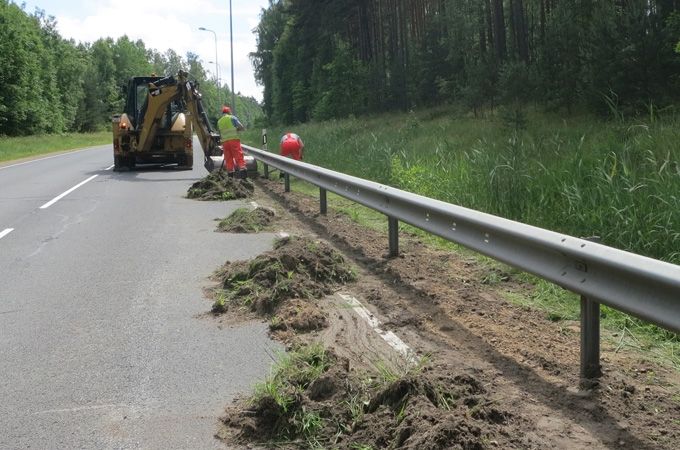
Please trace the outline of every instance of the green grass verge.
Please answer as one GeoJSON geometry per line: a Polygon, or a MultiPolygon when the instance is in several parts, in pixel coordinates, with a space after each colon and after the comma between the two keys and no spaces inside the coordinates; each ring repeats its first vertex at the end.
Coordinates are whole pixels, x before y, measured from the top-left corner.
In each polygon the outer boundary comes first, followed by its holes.
{"type": "MultiPolygon", "coordinates": [[[[479,281],[488,285],[511,303],[532,308],[543,312],[548,320],[566,323],[579,320],[580,314],[580,297],[554,284],[491,259],[453,243],[406,224],[400,223],[400,230],[413,234],[428,245],[454,252],[466,259],[472,259],[484,268],[479,281]],[[529,292],[507,291],[498,277],[498,273],[509,273],[517,280],[532,285],[533,289],[529,292]]],[[[601,325],[603,329],[603,337],[618,351],[626,349],[637,351],[652,359],[680,369],[680,336],[664,329],[640,320],[622,312],[603,305],[601,309],[601,325]]],[[[329,192],[328,197],[329,206],[348,217],[360,225],[385,233],[385,245],[387,251],[387,221],[384,215],[329,192]]],[[[318,197],[318,187],[291,177],[291,190],[313,197],[318,197]]]]}
{"type": "Polygon", "coordinates": [[[103,131],[94,133],[77,133],[58,135],[48,135],[17,137],[0,137],[0,162],[14,160],[22,158],[42,155],[67,150],[83,148],[96,145],[110,144],[112,139],[110,131],[103,131]]]}
{"type": "MultiPolygon", "coordinates": [[[[475,118],[454,108],[438,109],[298,125],[293,128],[305,141],[305,161],[314,164],[396,187],[433,198],[574,236],[599,236],[603,244],[675,263],[680,262],[680,176],[680,118],[652,116],[629,121],[604,121],[592,116],[559,116],[526,111],[520,126],[502,114],[490,114],[482,118],[475,118]]],[[[268,129],[270,149],[276,151],[283,128],[268,129]]],[[[259,130],[253,130],[243,138],[252,143],[260,143],[259,130]]]]}

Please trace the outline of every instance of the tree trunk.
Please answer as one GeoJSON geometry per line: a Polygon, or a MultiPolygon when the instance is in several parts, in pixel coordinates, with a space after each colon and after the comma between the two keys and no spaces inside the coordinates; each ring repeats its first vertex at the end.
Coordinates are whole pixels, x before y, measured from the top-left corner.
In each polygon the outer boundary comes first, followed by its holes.
{"type": "Polygon", "coordinates": [[[485,20],[484,7],[481,3],[478,8],[478,16],[479,38],[479,42],[480,52],[482,56],[486,55],[487,49],[487,40],[485,24],[485,20]]]}
{"type": "Polygon", "coordinates": [[[523,4],[523,0],[513,0],[511,4],[513,8],[513,19],[514,23],[513,27],[515,35],[516,45],[518,55],[525,64],[529,64],[529,52],[527,38],[527,32],[525,16],[525,12],[523,4]]]}
{"type": "Polygon", "coordinates": [[[546,0],[541,0],[540,7],[540,39],[542,47],[545,43],[546,29],[546,0]]]}
{"type": "Polygon", "coordinates": [[[485,12],[487,28],[487,35],[488,41],[495,52],[495,38],[493,24],[493,17],[492,13],[491,0],[485,0],[485,12]]]}
{"type": "Polygon", "coordinates": [[[506,58],[507,54],[506,43],[506,35],[504,13],[503,4],[503,0],[493,0],[492,4],[493,6],[493,18],[494,40],[496,55],[499,62],[503,62],[506,58]]]}

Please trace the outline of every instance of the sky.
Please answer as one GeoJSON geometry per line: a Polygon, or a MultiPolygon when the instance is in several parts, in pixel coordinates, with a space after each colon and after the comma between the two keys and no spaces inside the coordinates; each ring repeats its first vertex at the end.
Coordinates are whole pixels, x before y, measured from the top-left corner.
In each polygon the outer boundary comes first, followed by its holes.
{"type": "MultiPolygon", "coordinates": [[[[101,0],[96,2],[83,0],[26,0],[25,12],[33,13],[36,8],[44,10],[46,15],[56,17],[58,31],[62,37],[80,42],[93,42],[100,38],[111,37],[115,39],[126,34],[132,40],[142,39],[147,48],[153,48],[163,53],[168,49],[172,49],[184,57],[188,51],[198,54],[210,76],[215,76],[215,59],[219,66],[219,76],[223,83],[231,85],[229,14],[229,0],[101,0]],[[199,26],[216,32],[199,31],[199,26]]],[[[232,0],[234,65],[234,86],[236,92],[262,100],[262,87],[256,84],[251,63],[248,54],[256,49],[255,36],[252,31],[258,24],[261,10],[268,5],[269,0],[232,0]]]]}

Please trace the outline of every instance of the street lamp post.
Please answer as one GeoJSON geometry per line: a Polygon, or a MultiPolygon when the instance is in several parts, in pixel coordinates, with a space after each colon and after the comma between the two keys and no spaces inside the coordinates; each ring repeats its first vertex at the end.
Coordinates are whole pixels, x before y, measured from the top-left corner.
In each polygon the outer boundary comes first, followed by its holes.
{"type": "Polygon", "coordinates": [[[232,0],[229,0],[229,7],[230,29],[230,43],[231,65],[231,80],[232,102],[232,109],[236,115],[235,91],[234,84],[234,71],[233,48],[233,37],[232,14],[232,0]]]}
{"type": "MultiPolygon", "coordinates": [[[[217,68],[217,64],[213,61],[209,61],[206,63],[215,65],[216,75],[216,77],[218,77],[217,68]]],[[[216,81],[219,89],[220,79],[218,78],[216,78],[216,81]]]]}
{"type": "Polygon", "coordinates": [[[215,51],[216,55],[215,60],[215,71],[216,81],[218,84],[218,89],[219,87],[219,68],[218,61],[217,40],[215,31],[208,29],[204,27],[199,27],[198,29],[202,31],[207,31],[213,33],[214,37],[215,45],[215,51]]]}

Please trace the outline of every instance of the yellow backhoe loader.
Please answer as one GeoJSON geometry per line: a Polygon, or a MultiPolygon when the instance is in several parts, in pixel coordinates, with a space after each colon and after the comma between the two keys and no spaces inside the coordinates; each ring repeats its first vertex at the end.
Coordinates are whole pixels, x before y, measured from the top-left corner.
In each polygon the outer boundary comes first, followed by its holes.
{"type": "MultiPolygon", "coordinates": [[[[224,164],[219,134],[210,123],[202,103],[197,83],[188,79],[188,72],[180,71],[177,76],[159,77],[134,77],[129,80],[126,100],[125,113],[113,116],[112,126],[113,136],[114,170],[118,171],[135,169],[136,164],[176,164],[177,169],[193,169],[193,133],[196,133],[204,154],[204,166],[210,172],[222,169],[224,164]]],[[[257,173],[256,160],[246,155],[245,160],[249,174],[257,173]]]]}

